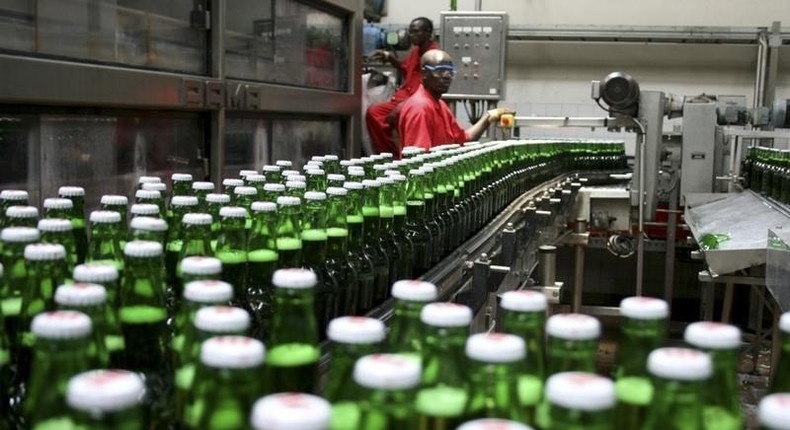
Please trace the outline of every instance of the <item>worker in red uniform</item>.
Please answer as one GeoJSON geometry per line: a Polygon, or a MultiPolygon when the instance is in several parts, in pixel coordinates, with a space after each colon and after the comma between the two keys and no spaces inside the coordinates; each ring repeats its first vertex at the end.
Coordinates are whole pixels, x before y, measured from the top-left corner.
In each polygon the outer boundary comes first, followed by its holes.
{"type": "Polygon", "coordinates": [[[367,128],[376,153],[387,152],[400,155],[400,146],[394,142],[393,133],[396,125],[391,114],[396,107],[414,93],[420,85],[421,79],[421,56],[429,50],[438,49],[438,45],[433,39],[433,23],[429,18],[419,17],[411,21],[408,31],[409,38],[414,47],[403,61],[399,61],[395,54],[389,51],[379,50],[370,55],[370,60],[388,62],[401,71],[403,78],[403,83],[393,95],[389,101],[373,105],[368,108],[365,117],[367,128]]]}
{"type": "Polygon", "coordinates": [[[478,140],[492,122],[496,122],[502,114],[511,113],[509,108],[498,108],[487,111],[475,124],[465,130],[459,124],[449,107],[440,97],[448,91],[456,73],[452,59],[448,53],[440,50],[430,50],[421,57],[422,73],[422,84],[412,96],[399,107],[397,129],[403,146],[418,146],[426,149],[443,144],[458,144],[478,140]]]}

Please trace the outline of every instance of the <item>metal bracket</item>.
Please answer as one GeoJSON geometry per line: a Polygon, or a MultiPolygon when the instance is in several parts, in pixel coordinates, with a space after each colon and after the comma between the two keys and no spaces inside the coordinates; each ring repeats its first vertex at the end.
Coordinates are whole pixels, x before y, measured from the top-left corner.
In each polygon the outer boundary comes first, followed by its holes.
{"type": "Polygon", "coordinates": [[[517,245],[518,238],[517,240],[518,233],[512,223],[508,223],[505,229],[502,230],[501,241],[501,260],[504,265],[512,267],[514,260],[518,254],[517,245]]]}

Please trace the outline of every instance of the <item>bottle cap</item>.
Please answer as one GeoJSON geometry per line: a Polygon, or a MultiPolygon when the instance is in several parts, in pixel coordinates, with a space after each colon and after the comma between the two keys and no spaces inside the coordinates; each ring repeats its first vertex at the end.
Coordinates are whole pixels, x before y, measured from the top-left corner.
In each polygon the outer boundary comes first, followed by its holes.
{"type": "Polygon", "coordinates": [[[276,202],[278,206],[282,207],[289,206],[297,206],[301,204],[301,200],[297,197],[287,196],[281,196],[279,197],[278,197],[276,202]]]}
{"type": "Polygon", "coordinates": [[[353,316],[345,316],[331,320],[327,329],[327,337],[334,342],[348,344],[364,344],[377,343],[383,341],[385,337],[385,326],[380,320],[373,318],[353,316]]]}
{"type": "Polygon", "coordinates": [[[352,169],[350,168],[347,173],[349,177],[349,179],[355,179],[364,178],[365,174],[364,169],[361,168],[357,169],[352,169]]]}
{"type": "Polygon", "coordinates": [[[73,203],[71,200],[64,198],[46,198],[43,203],[43,207],[46,209],[54,209],[65,210],[73,208],[73,203]]]}
{"type": "Polygon", "coordinates": [[[531,427],[514,421],[492,418],[487,418],[467,422],[456,429],[459,430],[533,430],[531,427]]]}
{"type": "Polygon", "coordinates": [[[27,219],[32,218],[38,218],[39,214],[37,208],[33,206],[11,206],[6,209],[6,217],[11,218],[23,218],[27,219]]]}
{"type": "Polygon", "coordinates": [[[275,163],[276,165],[284,168],[288,168],[292,167],[292,162],[289,160],[277,160],[275,163]]]}
{"type": "Polygon", "coordinates": [[[24,259],[32,261],[50,261],[64,259],[66,255],[65,249],[61,244],[38,243],[26,245],[24,251],[24,259]]]}
{"type": "Polygon", "coordinates": [[[238,186],[234,188],[234,194],[237,195],[248,196],[252,196],[257,195],[258,190],[254,187],[244,186],[238,186]]]}
{"type": "Polygon", "coordinates": [[[493,333],[481,333],[470,336],[467,340],[465,350],[467,356],[472,359],[487,363],[512,363],[524,359],[526,355],[526,347],[523,339],[517,336],[509,334],[493,333]]]}
{"type": "Polygon", "coordinates": [[[248,312],[242,308],[226,306],[206,306],[199,309],[195,315],[194,324],[197,329],[204,332],[220,334],[226,334],[244,332],[250,327],[250,316],[248,312]]]}
{"type": "Polygon", "coordinates": [[[386,164],[376,164],[373,166],[373,170],[377,171],[381,175],[383,171],[384,173],[388,168],[386,164]]]}
{"type": "Polygon", "coordinates": [[[205,213],[185,213],[182,218],[182,223],[185,225],[211,225],[213,220],[212,215],[205,213]]]}
{"type": "Polygon", "coordinates": [[[324,175],[326,174],[324,170],[317,168],[315,168],[305,169],[305,173],[310,176],[317,176],[324,175]]]}
{"type": "Polygon", "coordinates": [[[348,181],[343,183],[343,188],[350,190],[361,190],[365,187],[359,182],[348,181]]]}
{"type": "MultiPolygon", "coordinates": [[[[288,181],[295,182],[300,182],[306,185],[306,176],[298,174],[294,174],[296,175],[291,175],[288,177],[288,181]]],[[[288,188],[287,181],[286,183],[286,188],[288,188]]]]}
{"type": "Polygon", "coordinates": [[[31,331],[37,337],[48,339],[69,339],[80,338],[88,336],[91,332],[92,327],[90,318],[84,313],[76,311],[52,311],[38,314],[33,319],[31,323],[31,331]]]}
{"type": "Polygon", "coordinates": [[[545,295],[537,291],[529,290],[518,290],[516,291],[509,291],[502,294],[500,304],[502,308],[510,311],[521,312],[544,312],[547,308],[547,300],[545,295]]]}
{"type": "Polygon", "coordinates": [[[155,200],[162,198],[161,192],[153,190],[138,189],[135,193],[135,197],[138,201],[155,200]]]}
{"type": "Polygon", "coordinates": [[[265,183],[267,178],[263,175],[259,174],[252,174],[254,175],[249,175],[245,177],[246,181],[250,183],[265,183]]]}
{"type": "Polygon", "coordinates": [[[394,298],[402,300],[421,302],[430,302],[436,300],[438,294],[437,287],[433,284],[429,282],[417,280],[400,280],[393,284],[391,293],[394,298]]]}
{"type": "Polygon", "coordinates": [[[684,340],[689,344],[695,347],[705,349],[727,350],[736,349],[741,346],[741,332],[739,328],[735,326],[723,323],[702,321],[689,324],[684,331],[684,340]]]}
{"type": "Polygon", "coordinates": [[[221,218],[246,218],[247,214],[246,209],[242,207],[232,206],[227,206],[220,208],[219,214],[221,218]]]}
{"type": "Polygon", "coordinates": [[[59,196],[66,197],[80,197],[85,195],[85,191],[83,187],[75,186],[61,186],[58,191],[59,196]]]}
{"type": "Polygon", "coordinates": [[[621,315],[627,318],[643,320],[651,320],[664,319],[668,318],[669,312],[669,308],[667,302],[663,300],[655,298],[654,297],[629,297],[622,300],[620,304],[620,311],[621,315]]]}
{"type": "Polygon", "coordinates": [[[712,362],[709,355],[697,350],[686,348],[675,348],[669,347],[656,349],[649,354],[647,365],[649,372],[655,376],[669,380],[692,381],[696,381],[708,379],[712,373],[712,362]]]}
{"type": "Polygon", "coordinates": [[[249,169],[243,169],[239,171],[239,176],[241,177],[245,177],[258,174],[259,173],[255,170],[249,169]]]}
{"type": "Polygon", "coordinates": [[[572,410],[593,412],[607,410],[614,407],[616,400],[613,382],[609,379],[591,373],[579,372],[561,372],[548,377],[546,388],[546,395],[549,402],[560,407],[572,410]]]}
{"type": "Polygon", "coordinates": [[[218,303],[227,302],[231,300],[233,296],[233,287],[226,282],[215,280],[201,280],[189,282],[185,285],[183,295],[186,300],[197,303],[218,303]]]}
{"type": "Polygon", "coordinates": [[[322,201],[326,200],[327,196],[326,193],[322,192],[312,191],[308,191],[304,193],[304,199],[310,201],[322,201]]]}
{"type": "Polygon", "coordinates": [[[347,195],[348,191],[346,188],[336,187],[328,187],[326,190],[326,194],[332,196],[343,196],[347,195]]]}
{"type": "Polygon", "coordinates": [[[281,184],[273,183],[268,183],[264,185],[263,190],[267,192],[284,192],[285,190],[285,185],[281,184]]]}
{"type": "Polygon", "coordinates": [[[274,212],[277,210],[277,206],[275,202],[260,201],[256,201],[251,204],[251,210],[254,212],[274,212]]]}
{"type": "Polygon", "coordinates": [[[23,190],[17,190],[8,189],[0,191],[0,200],[9,201],[26,201],[29,199],[29,195],[27,191],[23,190]]]}
{"type": "Polygon", "coordinates": [[[281,172],[281,176],[285,177],[289,177],[293,175],[298,175],[300,174],[299,171],[293,170],[284,170],[281,172]]]}
{"type": "Polygon", "coordinates": [[[192,189],[198,191],[213,191],[215,187],[213,182],[203,181],[197,181],[192,183],[192,189]]]}
{"type": "Polygon", "coordinates": [[[365,188],[377,188],[381,186],[381,182],[377,180],[365,179],[361,182],[365,188]]]}
{"type": "Polygon", "coordinates": [[[160,243],[152,241],[144,241],[140,240],[127,242],[124,248],[124,255],[131,257],[137,258],[156,257],[161,256],[163,251],[162,246],[160,243]]]}
{"type": "Polygon", "coordinates": [[[407,181],[407,177],[404,175],[397,173],[399,174],[393,174],[389,176],[392,179],[397,182],[403,182],[407,181]]]}
{"type": "Polygon", "coordinates": [[[121,195],[102,195],[100,202],[102,205],[115,206],[128,206],[128,197],[121,195]]]}
{"type": "Polygon", "coordinates": [[[289,180],[285,183],[286,189],[305,189],[306,187],[306,183],[302,181],[290,180],[289,180]]]}
{"type": "Polygon", "coordinates": [[[199,204],[198,198],[194,196],[188,196],[178,195],[172,197],[171,202],[171,206],[185,207],[189,207],[196,206],[199,204]]]}
{"type": "Polygon", "coordinates": [[[467,306],[453,303],[430,303],[424,306],[421,311],[420,318],[422,322],[428,325],[436,327],[466,327],[470,325],[473,317],[471,308],[467,306]]]}
{"type": "Polygon", "coordinates": [[[597,319],[588,315],[572,313],[566,314],[557,314],[550,317],[547,322],[546,327],[546,331],[549,336],[567,340],[593,340],[598,338],[601,332],[600,323],[597,319]]]}
{"type": "Polygon", "coordinates": [[[307,269],[295,268],[287,268],[285,269],[279,269],[274,272],[272,279],[272,283],[276,288],[304,289],[313,288],[317,283],[317,275],[312,271],[307,269]]]}
{"type": "Polygon", "coordinates": [[[355,364],[353,373],[354,381],[358,384],[366,388],[386,390],[397,390],[413,388],[420,384],[421,368],[419,361],[410,357],[396,354],[375,354],[362,357],[355,364]]]}
{"type": "Polygon", "coordinates": [[[143,216],[139,216],[132,219],[130,223],[130,228],[133,230],[137,230],[159,232],[168,231],[168,226],[165,220],[158,218],[149,217],[143,216]]]}
{"type": "Polygon", "coordinates": [[[337,161],[339,160],[339,156],[334,154],[327,154],[323,156],[323,157],[325,161],[337,161]]]}
{"type": "Polygon", "coordinates": [[[418,169],[412,169],[407,173],[411,176],[423,176],[425,175],[425,171],[418,169]]]}
{"type": "Polygon", "coordinates": [[[777,393],[773,394],[769,394],[762,398],[758,407],[758,416],[759,424],[764,428],[768,430],[790,430],[790,393],[777,393]]]}
{"type": "Polygon", "coordinates": [[[68,382],[66,397],[67,404],[72,408],[89,414],[93,416],[120,411],[134,407],[142,403],[145,395],[145,387],[143,379],[136,373],[124,370],[94,370],[82,373],[72,377],[68,382]]]}
{"type": "Polygon", "coordinates": [[[54,299],[57,304],[64,306],[90,306],[99,305],[105,303],[107,295],[106,289],[102,285],[91,283],[77,282],[73,284],[65,284],[60,286],[56,289],[54,299]]]}
{"type": "Polygon", "coordinates": [[[226,204],[230,203],[231,199],[229,195],[225,194],[215,193],[210,193],[205,196],[205,200],[210,203],[226,204]]]}
{"type": "Polygon", "coordinates": [[[301,393],[277,393],[259,399],[253,406],[251,417],[251,423],[254,430],[325,430],[329,428],[331,417],[331,407],[327,401],[317,396],[301,393]]]}
{"type": "Polygon", "coordinates": [[[227,179],[223,179],[222,185],[228,187],[244,186],[244,182],[242,179],[232,178],[225,178],[227,179]]]}
{"type": "Polygon", "coordinates": [[[181,173],[173,173],[171,176],[171,181],[185,182],[192,181],[193,181],[193,177],[191,174],[181,173]]]}
{"type": "Polygon", "coordinates": [[[389,177],[380,177],[376,180],[382,185],[392,185],[396,182],[395,181],[393,178],[389,177]]]}
{"type": "Polygon", "coordinates": [[[262,168],[262,172],[272,173],[277,172],[279,172],[283,169],[279,166],[275,165],[264,165],[262,168]]]}
{"type": "Polygon", "coordinates": [[[221,261],[218,259],[213,257],[199,256],[190,256],[184,258],[181,262],[181,271],[186,275],[193,275],[197,276],[206,275],[217,275],[221,274],[222,268],[221,261]]]}
{"type": "Polygon", "coordinates": [[[154,204],[147,204],[143,203],[143,204],[137,203],[139,204],[133,204],[130,208],[130,213],[136,216],[155,216],[159,215],[159,207],[154,204]]]}
{"type": "Polygon", "coordinates": [[[98,211],[91,211],[89,218],[90,222],[96,224],[116,224],[121,222],[121,215],[117,212],[113,211],[102,210],[98,211]]]}
{"type": "Polygon", "coordinates": [[[119,277],[118,269],[114,265],[103,263],[86,263],[75,266],[73,273],[73,277],[76,282],[91,283],[105,283],[117,281],[119,277]]]}
{"type": "Polygon", "coordinates": [[[344,175],[340,174],[329,174],[327,175],[327,179],[328,181],[339,182],[344,182],[346,179],[344,175]]]}
{"type": "Polygon", "coordinates": [[[146,183],[142,184],[141,189],[146,190],[158,191],[162,193],[166,192],[168,186],[164,183],[160,182],[158,183],[146,183]]]}
{"type": "Polygon", "coordinates": [[[157,183],[162,182],[162,181],[160,177],[152,176],[140,176],[138,179],[138,184],[151,183],[157,183]]]}
{"type": "Polygon", "coordinates": [[[38,221],[37,228],[39,230],[42,232],[65,232],[70,231],[74,228],[71,223],[68,219],[50,218],[46,218],[38,221]]]}
{"type": "Polygon", "coordinates": [[[785,312],[780,316],[779,323],[779,327],[782,332],[786,333],[790,333],[790,312],[785,312]]]}
{"type": "Polygon", "coordinates": [[[245,369],[262,366],[265,354],[265,348],[263,343],[253,338],[242,336],[217,336],[204,341],[201,347],[200,359],[204,365],[215,368],[236,369],[245,369]]]}

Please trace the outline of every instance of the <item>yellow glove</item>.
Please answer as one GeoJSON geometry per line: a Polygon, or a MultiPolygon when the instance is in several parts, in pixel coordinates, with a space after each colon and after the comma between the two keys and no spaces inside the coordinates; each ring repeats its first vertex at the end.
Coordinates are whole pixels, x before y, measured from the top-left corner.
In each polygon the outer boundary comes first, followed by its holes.
{"type": "Polygon", "coordinates": [[[503,114],[508,114],[512,113],[511,109],[506,107],[499,107],[501,108],[497,108],[487,111],[487,112],[489,116],[489,122],[497,122],[503,114]]]}

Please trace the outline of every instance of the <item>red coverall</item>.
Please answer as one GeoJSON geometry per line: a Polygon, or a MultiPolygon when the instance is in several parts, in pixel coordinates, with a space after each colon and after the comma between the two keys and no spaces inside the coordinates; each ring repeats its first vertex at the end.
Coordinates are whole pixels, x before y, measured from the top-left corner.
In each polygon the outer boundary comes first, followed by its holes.
{"type": "Polygon", "coordinates": [[[450,108],[443,100],[434,98],[421,84],[416,92],[399,107],[398,122],[397,127],[400,137],[403,146],[418,146],[426,149],[443,144],[462,144],[468,141],[469,137],[466,132],[458,123],[450,108]]]}

